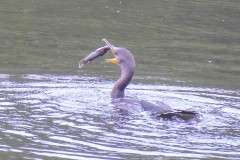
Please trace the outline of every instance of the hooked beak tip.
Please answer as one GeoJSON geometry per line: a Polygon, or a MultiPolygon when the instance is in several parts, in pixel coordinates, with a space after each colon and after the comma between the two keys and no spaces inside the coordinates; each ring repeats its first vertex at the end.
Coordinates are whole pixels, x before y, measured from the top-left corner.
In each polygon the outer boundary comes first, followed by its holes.
{"type": "Polygon", "coordinates": [[[111,50],[115,57],[115,47],[111,44],[105,39],[102,39],[103,43],[104,41],[105,43],[111,50]]]}

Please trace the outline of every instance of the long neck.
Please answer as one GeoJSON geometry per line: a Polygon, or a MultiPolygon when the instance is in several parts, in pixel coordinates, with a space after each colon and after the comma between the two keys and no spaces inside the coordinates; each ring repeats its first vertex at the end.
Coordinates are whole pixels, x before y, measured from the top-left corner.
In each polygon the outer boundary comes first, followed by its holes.
{"type": "Polygon", "coordinates": [[[121,71],[121,75],[120,77],[115,84],[112,90],[111,95],[112,98],[123,98],[124,96],[124,91],[127,86],[130,82],[133,76],[134,72],[135,71],[131,71],[125,70],[122,68],[121,67],[122,73],[121,71]]]}

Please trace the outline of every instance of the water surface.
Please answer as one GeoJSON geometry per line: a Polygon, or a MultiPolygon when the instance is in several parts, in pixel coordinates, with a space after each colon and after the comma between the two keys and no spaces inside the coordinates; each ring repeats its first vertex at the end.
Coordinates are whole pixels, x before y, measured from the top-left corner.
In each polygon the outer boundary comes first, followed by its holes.
{"type": "MultiPolygon", "coordinates": [[[[9,0],[2,0],[0,4],[0,115],[0,159],[239,159],[240,146],[239,125],[240,107],[239,84],[240,68],[239,64],[240,58],[239,50],[240,32],[240,6],[237,0],[226,1],[222,0],[206,1],[207,0],[183,1],[170,0],[154,1],[125,0],[119,1],[101,0],[97,1],[55,0],[50,1],[44,0],[37,1],[27,0],[23,1],[9,0]],[[146,112],[139,114],[119,112],[111,102],[110,95],[111,89],[120,72],[117,66],[105,63],[102,59],[96,60],[78,70],[78,61],[91,51],[103,45],[101,38],[107,38],[113,45],[127,47],[135,56],[137,67],[132,83],[127,89],[126,94],[134,98],[148,100],[154,102],[163,102],[174,108],[197,111],[201,116],[200,120],[188,122],[156,120],[146,112]]],[[[112,57],[109,53],[106,58],[112,57]]]]}

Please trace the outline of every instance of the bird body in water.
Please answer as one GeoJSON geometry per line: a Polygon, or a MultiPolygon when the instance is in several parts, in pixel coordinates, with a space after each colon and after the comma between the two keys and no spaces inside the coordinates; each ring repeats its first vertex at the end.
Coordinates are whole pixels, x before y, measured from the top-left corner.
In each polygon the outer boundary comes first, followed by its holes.
{"type": "Polygon", "coordinates": [[[133,77],[136,65],[135,62],[134,57],[130,51],[125,48],[120,47],[116,47],[111,44],[105,39],[102,40],[106,43],[106,46],[98,48],[98,49],[91,53],[79,62],[79,67],[83,67],[86,63],[106,54],[110,49],[115,57],[111,59],[106,59],[107,62],[110,62],[119,65],[121,69],[121,75],[120,77],[115,84],[113,88],[111,94],[112,99],[113,97],[113,103],[114,101],[117,106],[121,106],[120,109],[126,110],[131,112],[138,111],[136,112],[146,111],[151,112],[151,114],[158,118],[169,119],[173,119],[171,118],[177,117],[184,120],[190,120],[196,117],[197,113],[195,112],[189,111],[175,110],[173,109],[169,106],[163,103],[153,103],[143,100],[137,100],[126,98],[124,93],[125,89],[128,85],[133,77]]]}

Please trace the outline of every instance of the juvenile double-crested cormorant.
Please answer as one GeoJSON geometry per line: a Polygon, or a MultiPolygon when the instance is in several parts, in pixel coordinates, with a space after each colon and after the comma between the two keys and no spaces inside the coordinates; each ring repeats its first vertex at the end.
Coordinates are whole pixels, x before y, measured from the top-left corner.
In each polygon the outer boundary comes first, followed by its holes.
{"type": "MultiPolygon", "coordinates": [[[[83,59],[80,61],[79,66],[81,67],[88,62],[91,61],[100,56],[102,56],[110,50],[111,50],[115,58],[110,59],[106,59],[107,62],[111,62],[120,66],[121,70],[121,75],[120,77],[115,84],[113,88],[111,93],[111,97],[115,100],[117,99],[124,100],[124,93],[125,89],[130,82],[134,74],[135,66],[135,61],[133,56],[131,52],[125,48],[120,47],[116,47],[112,45],[105,39],[102,40],[106,43],[106,46],[99,48],[95,51],[91,53],[83,59]]],[[[189,120],[194,118],[197,114],[196,112],[177,110],[172,109],[172,108],[167,105],[162,103],[158,103],[156,104],[141,100],[141,101],[137,100],[133,100],[134,104],[140,106],[141,110],[151,112],[154,116],[159,117],[161,117],[167,119],[172,119],[173,117],[177,117],[182,119],[185,120],[189,120]]],[[[131,102],[128,98],[125,102],[129,103],[131,102]]],[[[129,104],[126,108],[126,110],[129,110],[129,104]]]]}

